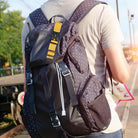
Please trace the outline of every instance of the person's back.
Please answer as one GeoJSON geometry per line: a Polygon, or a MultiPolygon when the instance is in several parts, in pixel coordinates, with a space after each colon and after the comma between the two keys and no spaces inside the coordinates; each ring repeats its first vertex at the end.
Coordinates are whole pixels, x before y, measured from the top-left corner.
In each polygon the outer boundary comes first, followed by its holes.
{"type": "MultiPolygon", "coordinates": [[[[128,81],[129,72],[129,68],[123,54],[121,46],[122,36],[119,26],[119,24],[115,15],[110,6],[103,4],[99,4],[93,8],[79,24],[78,26],[79,30],[79,34],[86,48],[86,51],[90,67],[92,73],[98,76],[103,84],[104,85],[106,85],[106,96],[110,106],[111,110],[111,116],[112,114],[111,122],[109,126],[103,133],[105,133],[109,134],[107,135],[102,135],[100,132],[101,137],[104,138],[108,138],[108,136],[108,135],[112,135],[117,132],[121,129],[121,123],[115,110],[114,109],[115,105],[113,100],[111,96],[112,93],[109,87],[109,84],[105,82],[106,78],[106,62],[105,55],[111,69],[112,75],[114,79],[120,82],[126,82],[127,79],[128,81]]],[[[56,15],[62,15],[66,18],[69,19],[73,12],[76,8],[83,0],[48,0],[41,8],[42,10],[48,20],[53,16],[56,15]]],[[[33,26],[31,22],[29,18],[28,17],[27,21],[24,26],[22,34],[23,54],[24,52],[24,48],[25,38],[27,34],[29,31],[27,24],[28,21],[32,30],[33,26]]],[[[117,137],[120,138],[122,137],[116,134],[113,138],[117,137]]],[[[93,136],[94,134],[88,137],[90,137],[95,138],[93,137],[100,138],[100,136],[99,137],[93,136]]]]}

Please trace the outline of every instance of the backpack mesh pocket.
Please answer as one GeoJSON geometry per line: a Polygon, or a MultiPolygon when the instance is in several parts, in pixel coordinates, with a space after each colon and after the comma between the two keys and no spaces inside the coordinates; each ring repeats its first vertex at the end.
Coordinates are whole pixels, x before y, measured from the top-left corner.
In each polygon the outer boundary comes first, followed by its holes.
{"type": "Polygon", "coordinates": [[[100,82],[96,76],[92,76],[87,83],[85,87],[83,92],[79,95],[79,109],[82,116],[86,124],[92,132],[94,132],[104,130],[107,128],[110,122],[111,117],[110,108],[108,104],[107,99],[106,99],[104,90],[100,82]]]}

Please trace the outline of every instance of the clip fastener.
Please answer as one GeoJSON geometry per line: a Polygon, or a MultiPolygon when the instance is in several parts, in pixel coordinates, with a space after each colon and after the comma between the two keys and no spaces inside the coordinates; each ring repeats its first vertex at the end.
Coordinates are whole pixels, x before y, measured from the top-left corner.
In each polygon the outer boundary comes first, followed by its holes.
{"type": "Polygon", "coordinates": [[[52,113],[51,111],[50,115],[51,123],[54,128],[57,128],[61,126],[59,119],[56,113],[52,113]]]}
{"type": "Polygon", "coordinates": [[[71,74],[70,70],[64,70],[66,71],[62,71],[62,75],[65,76],[67,76],[71,74]]]}
{"type": "Polygon", "coordinates": [[[30,72],[26,73],[26,85],[31,85],[33,82],[32,78],[32,74],[33,73],[30,72]]]}
{"type": "Polygon", "coordinates": [[[61,66],[60,64],[60,69],[63,76],[67,76],[71,74],[70,70],[68,69],[67,65],[63,64],[61,66]]]}

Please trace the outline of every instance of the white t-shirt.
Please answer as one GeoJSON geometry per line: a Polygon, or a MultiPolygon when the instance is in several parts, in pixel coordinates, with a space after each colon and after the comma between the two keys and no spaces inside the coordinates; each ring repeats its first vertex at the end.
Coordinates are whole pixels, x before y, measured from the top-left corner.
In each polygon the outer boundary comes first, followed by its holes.
{"type": "MultiPolygon", "coordinates": [[[[104,84],[105,80],[105,55],[103,51],[104,50],[112,46],[118,46],[118,44],[122,42],[123,38],[122,32],[121,32],[119,23],[115,14],[111,7],[108,5],[103,4],[99,4],[92,9],[82,20],[78,25],[79,33],[80,36],[86,48],[86,51],[90,67],[92,73],[97,75],[104,84]]],[[[73,12],[76,8],[83,0],[49,0],[41,6],[41,8],[44,14],[48,20],[53,16],[56,15],[63,15],[67,20],[71,16],[73,12]]],[[[107,88],[106,96],[108,101],[111,108],[112,117],[111,122],[108,128],[103,132],[108,133],[109,133],[117,131],[117,130],[121,129],[122,126],[118,116],[115,110],[114,111],[115,104],[111,96],[111,92],[107,88]]],[[[25,38],[29,31],[27,24],[28,21],[32,30],[34,27],[29,17],[28,17],[24,25],[22,32],[22,52],[24,53],[25,38]]]]}

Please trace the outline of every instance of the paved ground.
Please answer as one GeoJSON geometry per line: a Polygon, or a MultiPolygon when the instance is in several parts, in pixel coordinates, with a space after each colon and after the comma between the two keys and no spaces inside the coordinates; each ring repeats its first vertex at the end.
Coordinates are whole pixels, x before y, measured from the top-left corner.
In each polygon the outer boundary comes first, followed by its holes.
{"type": "Polygon", "coordinates": [[[24,132],[20,133],[21,134],[12,138],[30,138],[27,132],[28,131],[22,131],[24,132]]]}
{"type": "MultiPolygon", "coordinates": [[[[135,88],[133,93],[135,100],[131,102],[131,105],[129,111],[129,117],[127,121],[126,130],[125,128],[124,138],[138,138],[138,74],[136,77],[135,88]]],[[[138,69],[138,65],[137,63],[137,67],[138,69]]]]}
{"type": "Polygon", "coordinates": [[[133,65],[131,69],[131,77],[128,83],[127,84],[128,87],[131,92],[132,92],[135,99],[134,101],[128,102],[121,102],[117,110],[118,113],[123,125],[123,130],[124,138],[138,138],[138,84],[137,86],[138,82],[138,73],[136,73],[136,71],[138,68],[138,63],[137,65],[133,65]],[[132,89],[132,85],[134,85],[134,89],[132,89]],[[134,78],[136,78],[135,80],[134,82],[134,78]]]}
{"type": "Polygon", "coordinates": [[[131,101],[131,106],[129,112],[129,117],[127,123],[126,130],[125,128],[124,138],[138,138],[138,90],[134,92],[134,95],[135,99],[132,103],[131,101]]]}

